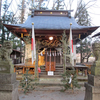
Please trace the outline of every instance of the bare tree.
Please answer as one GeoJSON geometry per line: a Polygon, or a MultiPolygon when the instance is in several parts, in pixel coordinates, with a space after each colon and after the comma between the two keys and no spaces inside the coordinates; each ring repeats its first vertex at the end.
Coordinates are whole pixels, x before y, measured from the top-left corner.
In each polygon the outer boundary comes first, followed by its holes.
{"type": "Polygon", "coordinates": [[[78,2],[76,11],[74,15],[74,18],[78,18],[76,17],[85,9],[87,9],[91,7],[95,4],[97,0],[92,0],[88,1],[85,5],[84,0],[79,0],[78,2]],[[78,13],[77,12],[78,9],[80,9],[80,5],[83,4],[84,2],[84,5],[78,13]],[[90,5],[89,4],[91,3],[94,3],[90,5]],[[89,5],[89,6],[88,6],[88,5],[89,5]]]}
{"type": "Polygon", "coordinates": [[[1,12],[2,0],[0,0],[0,20],[1,18],[1,12]]]}
{"type": "Polygon", "coordinates": [[[2,0],[0,0],[0,35],[1,33],[1,10],[2,0]]]}
{"type": "Polygon", "coordinates": [[[25,11],[24,7],[25,9],[24,5],[25,7],[25,0],[22,0],[22,4],[21,15],[21,25],[24,21],[24,17],[25,11]]]}
{"type": "Polygon", "coordinates": [[[12,3],[13,0],[11,0],[11,1],[7,7],[5,11],[4,15],[4,17],[7,12],[9,8],[12,3]]]}

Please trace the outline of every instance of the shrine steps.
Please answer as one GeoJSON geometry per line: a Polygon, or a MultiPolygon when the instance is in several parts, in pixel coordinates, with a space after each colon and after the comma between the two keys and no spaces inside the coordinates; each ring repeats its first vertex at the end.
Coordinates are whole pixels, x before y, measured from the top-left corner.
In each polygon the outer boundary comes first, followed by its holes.
{"type": "MultiPolygon", "coordinates": [[[[61,86],[64,84],[60,81],[62,80],[62,76],[61,75],[47,76],[49,75],[44,75],[40,77],[39,76],[39,81],[34,83],[33,81],[33,84],[37,83],[38,86],[61,86]]],[[[88,78],[83,76],[79,76],[77,77],[78,81],[78,84],[83,87],[84,87],[84,83],[87,82],[88,78]]],[[[22,80],[22,75],[16,75],[16,79],[18,80],[22,80]]]]}
{"type": "MultiPolygon", "coordinates": [[[[63,86],[63,82],[61,82],[62,78],[61,76],[59,77],[55,76],[57,77],[47,76],[49,77],[40,77],[38,83],[37,81],[38,86],[63,86]]],[[[82,87],[84,87],[84,83],[87,82],[87,77],[77,77],[78,81],[78,84],[82,87]]],[[[33,82],[33,84],[34,84],[34,83],[33,82]]]]}
{"type": "MultiPolygon", "coordinates": [[[[56,77],[57,76],[58,77],[59,75],[60,77],[63,72],[63,66],[56,65],[55,72],[54,70],[54,75],[52,75],[56,77]]],[[[38,76],[42,77],[46,77],[47,73],[48,74],[46,70],[45,72],[45,66],[42,66],[40,75],[38,76]]]]}
{"type": "Polygon", "coordinates": [[[46,75],[41,75],[38,77],[43,78],[61,78],[63,76],[59,75],[54,75],[50,76],[46,75]]]}

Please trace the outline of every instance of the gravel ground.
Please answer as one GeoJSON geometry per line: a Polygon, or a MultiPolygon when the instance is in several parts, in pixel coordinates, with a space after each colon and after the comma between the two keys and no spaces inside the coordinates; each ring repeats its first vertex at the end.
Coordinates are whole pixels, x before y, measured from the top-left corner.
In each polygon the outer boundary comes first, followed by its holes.
{"type": "Polygon", "coordinates": [[[52,87],[38,87],[34,90],[29,92],[25,95],[25,93],[24,95],[22,90],[19,90],[19,100],[84,100],[85,92],[85,88],[83,87],[80,89],[75,89],[73,94],[72,90],[68,90],[64,92],[60,92],[61,88],[62,87],[58,88],[60,87],[54,87],[50,86],[52,87]]]}

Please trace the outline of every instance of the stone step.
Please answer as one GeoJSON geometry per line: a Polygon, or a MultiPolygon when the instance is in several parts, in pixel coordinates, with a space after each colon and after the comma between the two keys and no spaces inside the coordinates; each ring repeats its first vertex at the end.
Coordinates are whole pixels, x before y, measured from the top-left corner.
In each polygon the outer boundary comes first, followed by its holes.
{"type": "MultiPolygon", "coordinates": [[[[62,72],[54,72],[54,75],[60,75],[64,72],[60,71],[62,72]]],[[[41,71],[40,76],[43,75],[47,75],[47,72],[42,72],[41,71]]]]}
{"type": "MultiPolygon", "coordinates": [[[[37,85],[39,86],[35,86],[35,90],[40,91],[45,91],[43,90],[48,91],[48,90],[51,91],[49,90],[54,91],[61,91],[63,87],[64,86],[59,85],[61,86],[54,85],[56,86],[49,86],[51,85],[45,86],[41,86],[37,85]]],[[[85,87],[81,87],[80,89],[76,88],[73,89],[75,90],[80,90],[85,91],[85,87]]],[[[72,89],[67,90],[65,91],[70,91],[68,92],[73,93],[72,89]]]]}
{"type": "Polygon", "coordinates": [[[42,74],[44,71],[44,73],[48,71],[41,70],[42,74]]]}
{"type": "Polygon", "coordinates": [[[63,72],[63,70],[55,70],[57,71],[53,71],[56,72],[63,72]]]}
{"type": "Polygon", "coordinates": [[[54,75],[59,75],[63,74],[62,70],[61,72],[54,72],[54,75]]]}
{"type": "MultiPolygon", "coordinates": [[[[55,70],[63,70],[63,68],[55,68],[55,70]]],[[[45,68],[40,69],[43,70],[45,70],[45,68]]]]}
{"type": "MultiPolygon", "coordinates": [[[[61,83],[37,83],[37,85],[40,86],[63,86],[65,84],[61,83]]],[[[78,82],[78,83],[80,87],[84,87],[84,82],[78,82]]],[[[36,84],[36,83],[32,83],[35,84],[36,84]]]]}
{"type": "Polygon", "coordinates": [[[83,82],[83,81],[86,82],[88,81],[88,77],[78,77],[80,76],[77,77],[78,81],[83,82]]]}
{"type": "MultiPolygon", "coordinates": [[[[51,85],[54,86],[59,85],[57,86],[64,84],[60,81],[62,80],[62,76],[60,75],[49,76],[47,75],[41,75],[39,79],[41,81],[37,83],[39,83],[39,85],[43,85],[46,86],[47,84],[47,86],[51,85]]],[[[78,77],[77,76],[78,82],[80,86],[84,86],[84,83],[87,82],[88,78],[86,77],[79,76],[78,77]]],[[[18,80],[22,80],[22,75],[16,75],[16,79],[18,80]]]]}
{"type": "MultiPolygon", "coordinates": [[[[52,79],[54,78],[49,79],[51,78],[47,79],[49,78],[42,79],[44,78],[38,80],[40,81],[37,82],[32,82],[32,84],[37,84],[39,86],[63,86],[64,85],[62,81],[61,83],[61,79],[56,79],[58,78],[54,79],[56,78],[52,79]]],[[[84,83],[86,82],[78,82],[78,83],[80,87],[84,87],[84,83]]]]}
{"type": "Polygon", "coordinates": [[[54,78],[61,77],[61,75],[49,75],[51,76],[45,75],[40,75],[40,77],[45,78],[49,78],[56,77],[54,78]]]}
{"type": "Polygon", "coordinates": [[[40,68],[41,70],[45,70],[45,66],[44,68],[40,68]]]}
{"type": "Polygon", "coordinates": [[[63,70],[63,68],[57,68],[54,70],[63,70]]]}

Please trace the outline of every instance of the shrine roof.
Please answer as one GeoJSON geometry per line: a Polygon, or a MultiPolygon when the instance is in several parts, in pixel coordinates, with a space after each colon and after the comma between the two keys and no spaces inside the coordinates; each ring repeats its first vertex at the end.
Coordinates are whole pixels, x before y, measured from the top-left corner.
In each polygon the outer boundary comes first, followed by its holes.
{"type": "Polygon", "coordinates": [[[34,29],[41,29],[50,30],[48,29],[61,30],[59,29],[64,30],[66,29],[66,30],[70,29],[70,23],[72,23],[72,29],[76,29],[89,28],[86,26],[80,26],[78,25],[73,17],[69,18],[70,17],[60,16],[36,16],[32,17],[30,15],[24,24],[21,24],[17,25],[21,28],[31,29],[32,27],[32,21],[34,24],[34,29]]]}
{"type": "Polygon", "coordinates": [[[58,10],[60,11],[52,10],[32,10],[32,13],[23,24],[4,24],[4,26],[6,26],[9,31],[10,31],[18,37],[20,38],[21,37],[21,33],[25,34],[23,35],[25,36],[29,35],[32,28],[32,23],[34,23],[35,35],[35,36],[39,37],[37,36],[46,36],[46,35],[48,36],[53,35],[51,36],[56,36],[60,35],[61,36],[63,32],[63,30],[66,30],[66,34],[70,35],[69,34],[70,30],[70,23],[72,23],[72,26],[71,26],[73,34],[73,38],[75,35],[75,39],[77,37],[78,39],[80,33],[81,35],[81,39],[83,39],[89,35],[93,32],[98,28],[100,27],[98,26],[82,26],[78,25],[73,16],[72,18],[71,15],[72,10],[58,10]]]}
{"type": "MultiPolygon", "coordinates": [[[[70,18],[65,16],[37,16],[31,17],[31,14],[26,21],[25,23],[21,24],[14,24],[16,25],[12,24],[8,24],[15,27],[30,29],[32,29],[32,23],[34,23],[34,29],[41,30],[41,29],[44,30],[69,30],[70,28],[70,23],[72,23],[72,29],[76,30],[79,29],[85,29],[92,28],[92,26],[82,26],[78,25],[73,17],[70,18]]],[[[97,26],[96,26],[97,28],[99,27],[97,26]]]]}
{"type": "Polygon", "coordinates": [[[78,25],[74,18],[70,16],[72,15],[71,14],[72,10],[35,10],[31,9],[32,13],[27,19],[25,22],[26,23],[20,24],[14,24],[16,25],[12,24],[14,25],[11,24],[11,26],[17,27],[21,28],[32,29],[32,23],[34,23],[34,29],[43,30],[66,30],[70,29],[70,23],[72,23],[72,29],[79,29],[90,28],[90,26],[82,26],[78,25]]]}
{"type": "Polygon", "coordinates": [[[92,36],[93,37],[100,36],[100,32],[92,36]]]}

